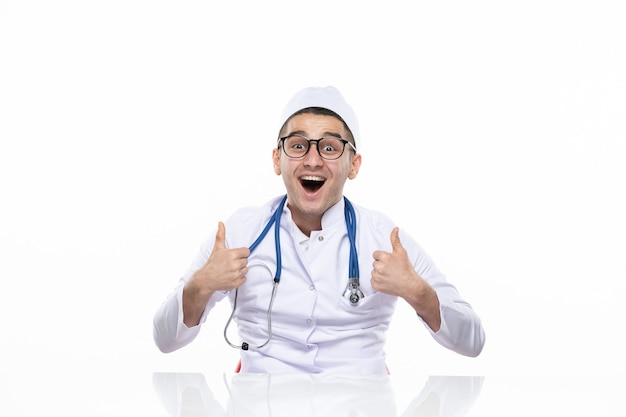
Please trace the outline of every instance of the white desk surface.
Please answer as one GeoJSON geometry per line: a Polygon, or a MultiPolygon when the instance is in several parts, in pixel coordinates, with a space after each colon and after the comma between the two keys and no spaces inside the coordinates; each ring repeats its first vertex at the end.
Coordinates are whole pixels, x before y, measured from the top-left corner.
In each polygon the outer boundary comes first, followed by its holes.
{"type": "Polygon", "coordinates": [[[182,372],[161,369],[148,358],[122,361],[92,360],[34,360],[32,368],[24,358],[12,364],[4,358],[0,375],[0,415],[5,416],[147,416],[156,417],[179,416],[183,417],[226,416],[295,416],[301,417],[346,416],[398,417],[435,416],[626,416],[624,397],[624,375],[582,376],[539,375],[534,377],[507,375],[465,376],[442,376],[412,375],[402,369],[383,377],[359,377],[344,375],[294,375],[240,374],[186,369],[182,372]]]}

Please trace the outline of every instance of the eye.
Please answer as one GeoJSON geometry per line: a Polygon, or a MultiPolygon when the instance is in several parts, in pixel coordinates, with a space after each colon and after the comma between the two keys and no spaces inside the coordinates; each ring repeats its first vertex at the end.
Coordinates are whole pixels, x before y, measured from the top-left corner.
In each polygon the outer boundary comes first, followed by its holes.
{"type": "Polygon", "coordinates": [[[308,148],[308,144],[307,140],[299,136],[290,136],[287,140],[287,145],[290,149],[297,150],[305,150],[308,148]]]}
{"type": "Polygon", "coordinates": [[[326,137],[321,141],[319,142],[320,150],[323,154],[330,156],[335,156],[341,153],[342,149],[342,142],[338,138],[332,137],[326,137]]]}

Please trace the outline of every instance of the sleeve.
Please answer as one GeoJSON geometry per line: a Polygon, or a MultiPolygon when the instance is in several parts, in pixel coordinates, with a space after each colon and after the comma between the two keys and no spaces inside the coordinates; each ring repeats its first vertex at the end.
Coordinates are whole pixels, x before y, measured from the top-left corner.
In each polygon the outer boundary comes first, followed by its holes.
{"type": "Polygon", "coordinates": [[[434,332],[427,326],[433,338],[441,345],[455,352],[466,356],[475,357],[481,353],[485,342],[485,334],[481,319],[468,303],[461,298],[457,290],[448,283],[445,287],[441,285],[433,286],[438,295],[440,304],[441,326],[437,332],[434,332]]]}
{"type": "Polygon", "coordinates": [[[201,326],[205,321],[208,314],[215,305],[219,301],[225,297],[227,293],[221,292],[215,293],[209,301],[205,309],[199,325],[192,327],[187,327],[183,321],[182,296],[184,285],[197,270],[204,265],[212,249],[213,239],[207,239],[201,247],[199,252],[188,269],[179,280],[178,284],[158,308],[153,319],[153,338],[155,343],[160,350],[165,353],[172,352],[185,346],[194,340],[200,331],[201,326]]]}
{"type": "Polygon", "coordinates": [[[436,333],[424,322],[425,326],[436,341],[441,345],[459,354],[472,357],[478,356],[482,350],[485,342],[485,334],[481,319],[468,302],[463,299],[455,286],[448,282],[446,278],[436,267],[431,259],[419,245],[409,237],[405,236],[401,238],[403,242],[410,242],[414,247],[410,253],[418,253],[414,262],[414,266],[419,275],[428,282],[436,292],[440,303],[441,327],[436,333]]]}

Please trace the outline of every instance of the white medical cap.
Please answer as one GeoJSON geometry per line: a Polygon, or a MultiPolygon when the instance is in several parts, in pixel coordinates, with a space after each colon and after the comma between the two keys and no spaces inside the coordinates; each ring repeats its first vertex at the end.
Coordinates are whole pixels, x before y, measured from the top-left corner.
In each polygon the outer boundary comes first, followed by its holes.
{"type": "Polygon", "coordinates": [[[313,107],[318,107],[328,109],[340,116],[348,127],[354,138],[356,148],[360,143],[360,136],[358,120],[351,106],[345,100],[337,88],[331,86],[325,87],[311,87],[301,90],[292,97],[285,107],[282,113],[280,123],[281,128],[289,118],[302,109],[313,107]]]}

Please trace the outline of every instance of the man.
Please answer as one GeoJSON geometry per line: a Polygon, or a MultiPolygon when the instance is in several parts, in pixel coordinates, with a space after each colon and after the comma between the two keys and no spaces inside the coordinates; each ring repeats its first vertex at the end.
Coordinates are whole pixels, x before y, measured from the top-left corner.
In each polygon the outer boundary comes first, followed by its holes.
{"type": "Polygon", "coordinates": [[[228,344],[242,348],[241,372],[333,372],[371,374],[386,373],[384,348],[386,334],[398,297],[408,302],[433,338],[443,346],[464,355],[477,356],[483,348],[485,337],[480,319],[412,238],[402,232],[385,215],[353,204],[342,195],[346,180],[356,178],[361,164],[359,127],[355,113],[335,87],[315,88],[299,91],[286,106],[273,158],[275,173],[283,178],[288,195],[272,199],[262,206],[240,209],[224,223],[219,223],[215,236],[208,239],[178,286],[159,308],[154,319],[154,340],[162,351],[169,352],[183,347],[195,338],[208,314],[218,301],[228,297],[233,305],[232,319],[237,323],[241,345],[233,344],[224,331],[228,344]]]}

